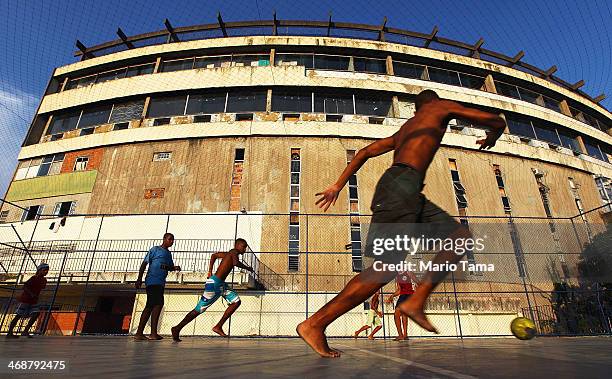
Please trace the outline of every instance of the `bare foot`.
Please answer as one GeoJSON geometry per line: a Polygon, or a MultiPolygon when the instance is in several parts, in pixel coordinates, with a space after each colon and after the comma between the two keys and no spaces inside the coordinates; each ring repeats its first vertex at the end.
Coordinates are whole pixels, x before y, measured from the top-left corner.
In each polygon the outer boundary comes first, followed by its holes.
{"type": "Polygon", "coordinates": [[[141,334],[136,334],[133,336],[134,340],[138,341],[142,341],[149,340],[147,337],[141,334]]]}
{"type": "Polygon", "coordinates": [[[422,309],[422,307],[416,307],[410,304],[410,301],[407,301],[399,305],[400,310],[413,321],[424,329],[435,334],[439,334],[438,330],[430,323],[422,309]]]}
{"type": "Polygon", "coordinates": [[[374,336],[373,335],[369,335],[368,338],[370,340],[374,340],[374,336]]]}
{"type": "Polygon", "coordinates": [[[181,342],[182,341],[179,337],[179,331],[176,326],[171,328],[171,332],[173,340],[173,341],[177,342],[181,342]]]}
{"type": "Polygon", "coordinates": [[[228,335],[224,332],[222,328],[218,326],[216,326],[212,328],[212,331],[221,336],[222,337],[228,337],[228,335]]]}
{"type": "Polygon", "coordinates": [[[163,337],[157,334],[150,334],[148,337],[149,340],[162,340],[163,338],[163,337]]]}
{"type": "Polygon", "coordinates": [[[402,335],[399,335],[401,336],[396,336],[398,337],[394,338],[394,341],[402,341],[406,339],[406,337],[402,335]]]}
{"type": "Polygon", "coordinates": [[[340,357],[340,352],[336,350],[329,348],[325,335],[322,330],[309,326],[308,319],[298,325],[296,329],[299,336],[318,354],[323,357],[333,358],[340,357]]]}
{"type": "Polygon", "coordinates": [[[359,335],[359,333],[357,332],[354,333],[354,338],[357,339],[359,335]]]}

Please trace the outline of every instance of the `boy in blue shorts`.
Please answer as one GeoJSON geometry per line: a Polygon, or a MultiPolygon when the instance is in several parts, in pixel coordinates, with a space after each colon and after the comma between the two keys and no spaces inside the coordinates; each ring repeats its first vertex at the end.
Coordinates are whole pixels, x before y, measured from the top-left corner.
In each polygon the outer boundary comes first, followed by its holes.
{"type": "Polygon", "coordinates": [[[215,253],[211,257],[208,274],[208,278],[205,284],[204,292],[195,309],[188,313],[180,323],[171,329],[173,340],[180,343],[179,333],[181,329],[212,305],[221,296],[228,302],[229,306],[218,323],[213,327],[213,331],[223,337],[227,337],[222,328],[227,319],[232,315],[241,304],[240,299],[237,293],[227,288],[227,283],[224,281],[234,267],[239,267],[248,271],[253,272],[252,268],[240,262],[240,255],[244,253],[248,245],[245,239],[240,238],[235,241],[235,247],[226,253],[221,252],[215,253]],[[212,271],[214,264],[217,259],[221,259],[220,265],[213,276],[212,271]]]}

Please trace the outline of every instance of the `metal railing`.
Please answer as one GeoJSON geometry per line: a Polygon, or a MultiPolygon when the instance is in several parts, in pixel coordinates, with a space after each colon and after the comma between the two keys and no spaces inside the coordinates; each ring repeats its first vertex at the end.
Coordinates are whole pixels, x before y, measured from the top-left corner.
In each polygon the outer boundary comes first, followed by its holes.
{"type": "MultiPolygon", "coordinates": [[[[139,298],[132,285],[145,252],[161,240],[150,238],[109,238],[109,229],[121,234],[118,222],[125,216],[138,216],[140,222],[130,221],[134,232],[158,227],[160,234],[166,231],[176,233],[177,239],[172,249],[174,262],[183,269],[180,275],[170,274],[166,293],[171,296],[197,296],[205,279],[211,252],[228,250],[236,237],[246,237],[256,250],[243,255],[243,262],[256,269],[254,277],[236,269],[227,280],[234,284],[245,304],[233,317],[232,335],[290,336],[296,323],[311,315],[340,291],[360,270],[354,263],[354,253],[344,246],[351,238],[351,225],[358,216],[363,239],[367,234],[369,215],[325,214],[300,214],[300,247],[297,270],[288,270],[288,236],[289,214],[247,214],[169,215],[68,215],[66,225],[82,222],[71,239],[39,239],[48,232],[46,224],[59,218],[39,215],[31,224],[27,237],[0,240],[0,262],[3,268],[0,272],[0,302],[3,312],[0,330],[5,332],[23,283],[34,271],[37,263],[45,260],[51,267],[48,286],[41,298],[46,310],[38,325],[40,333],[44,333],[51,320],[58,325],[54,311],[73,318],[72,334],[91,332],[91,327],[84,328],[84,316],[100,311],[93,301],[110,288],[115,295],[139,298]],[[224,219],[236,227],[221,238],[206,238],[207,233],[220,233],[224,219]],[[198,218],[213,217],[216,222],[197,223],[198,218]],[[202,238],[181,238],[181,235],[198,235],[202,238]],[[155,216],[155,223],[144,221],[155,216]],[[187,215],[189,222],[180,224],[187,215]]],[[[589,268],[597,259],[597,251],[610,235],[612,228],[594,221],[596,213],[604,206],[571,217],[557,218],[534,217],[468,216],[470,229],[476,235],[488,235],[492,250],[474,255],[474,263],[495,265],[495,271],[458,270],[442,281],[428,301],[427,309],[442,330],[442,335],[462,338],[468,336],[509,335],[508,321],[520,314],[535,319],[540,335],[610,334],[611,330],[612,290],[606,285],[612,281],[589,268]],[[572,306],[581,312],[567,312],[572,306]]],[[[359,306],[333,324],[327,332],[333,336],[347,336],[360,326],[361,311],[359,306]]],[[[394,335],[393,307],[381,301],[385,337],[394,335]]],[[[182,304],[166,307],[164,323],[178,322],[185,312],[182,304]]],[[[14,237],[20,236],[20,225],[4,224],[0,227],[14,237]]],[[[407,259],[428,262],[434,255],[424,251],[407,259]]],[[[123,316],[138,317],[142,304],[138,302],[123,316]]],[[[395,290],[391,282],[380,290],[385,298],[395,290]]],[[[411,325],[411,335],[426,336],[415,329],[411,325]]],[[[222,311],[212,308],[208,313],[217,314],[222,311]]],[[[421,276],[424,270],[417,270],[417,276],[421,276]]],[[[193,306],[188,300],[184,307],[193,306]]]]}

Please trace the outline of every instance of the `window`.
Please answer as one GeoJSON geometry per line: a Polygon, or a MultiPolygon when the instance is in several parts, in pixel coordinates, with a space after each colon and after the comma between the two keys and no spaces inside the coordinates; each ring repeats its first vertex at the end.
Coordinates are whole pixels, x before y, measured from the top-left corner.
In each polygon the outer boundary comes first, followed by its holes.
{"type": "Polygon", "coordinates": [[[0,213],[0,223],[5,223],[8,218],[9,214],[9,210],[2,210],[0,213]]]}
{"type": "Polygon", "coordinates": [[[387,74],[386,65],[386,61],[383,59],[361,58],[354,57],[354,70],[357,72],[365,72],[372,73],[387,74]]]}
{"type": "Polygon", "coordinates": [[[464,87],[474,89],[483,89],[485,81],[485,78],[467,74],[462,73],[458,73],[461,82],[461,86],[464,87]]]}
{"type": "Polygon", "coordinates": [[[61,165],[62,167],[64,157],[64,153],[59,153],[57,154],[43,157],[36,176],[43,176],[59,174],[61,170],[61,165]]]}
{"type": "Polygon", "coordinates": [[[595,158],[605,161],[607,161],[607,157],[604,156],[598,145],[591,140],[584,138],[584,144],[588,155],[595,158]]]}
{"type": "MultiPolygon", "coordinates": [[[[455,159],[449,159],[449,167],[454,190],[455,194],[456,201],[458,209],[460,223],[469,229],[469,222],[467,216],[467,210],[468,204],[466,196],[466,192],[465,188],[462,184],[460,178],[457,163],[455,159]]],[[[474,254],[472,250],[466,250],[466,254],[468,262],[472,264],[476,263],[474,254]]],[[[479,272],[470,271],[470,274],[475,275],[483,275],[479,272]]]]}
{"type": "Polygon", "coordinates": [[[232,56],[232,66],[269,66],[270,62],[269,60],[270,56],[266,54],[267,55],[263,55],[236,55],[232,56]]]}
{"type": "Polygon", "coordinates": [[[315,112],[331,114],[354,114],[353,96],[350,94],[315,93],[315,112]]]}
{"type": "Polygon", "coordinates": [[[435,82],[458,86],[461,86],[461,82],[459,78],[459,74],[455,71],[451,71],[430,67],[428,67],[429,79],[435,82]]]}
{"type": "Polygon", "coordinates": [[[157,152],[153,154],[153,160],[154,162],[159,161],[166,161],[171,160],[172,154],[171,152],[157,152]]]}
{"type": "Polygon", "coordinates": [[[149,105],[148,113],[148,117],[153,118],[173,116],[179,115],[183,115],[185,111],[185,106],[187,98],[185,94],[180,96],[164,97],[156,98],[152,98],[149,105]]]}
{"type": "MultiPolygon", "coordinates": [[[[349,179],[348,187],[349,185],[349,223],[351,243],[351,255],[353,272],[361,272],[363,268],[362,266],[361,235],[361,226],[359,218],[359,203],[358,192],[357,177],[354,173],[349,179]]],[[[347,166],[355,156],[355,150],[347,150],[347,166]]]]}
{"type": "Polygon", "coordinates": [[[467,205],[467,200],[465,195],[466,191],[461,182],[459,174],[457,167],[456,160],[452,159],[449,159],[449,166],[455,194],[457,203],[459,209],[467,208],[468,204],[467,205]]]}
{"type": "Polygon", "coordinates": [[[511,117],[507,117],[507,124],[511,134],[512,134],[533,139],[535,139],[535,133],[531,123],[529,120],[525,119],[511,117]]]}
{"type": "Polygon", "coordinates": [[[76,129],[80,117],[81,111],[74,111],[69,113],[54,115],[50,126],[47,134],[54,134],[61,133],[75,129],[76,129]]]}
{"type": "Polygon", "coordinates": [[[425,66],[417,65],[412,64],[408,63],[394,61],[393,63],[394,71],[394,75],[397,76],[416,79],[425,80],[427,79],[425,68],[425,66]]]}
{"type": "Polygon", "coordinates": [[[126,77],[130,77],[148,74],[152,74],[154,70],[155,64],[151,63],[152,64],[147,64],[135,66],[129,66],[126,73],[126,77]]]}
{"type": "Polygon", "coordinates": [[[299,250],[300,230],[299,213],[300,209],[299,205],[301,163],[300,149],[291,149],[291,154],[290,175],[291,179],[289,193],[290,191],[290,211],[289,226],[288,269],[290,271],[299,271],[299,250]]]}
{"type": "Polygon", "coordinates": [[[110,116],[109,123],[115,123],[126,122],[131,120],[140,119],[142,115],[144,107],[144,100],[138,100],[136,101],[132,101],[116,104],[114,105],[110,116]]]}
{"type": "Polygon", "coordinates": [[[161,72],[169,72],[185,70],[189,70],[193,68],[194,58],[187,58],[189,59],[174,60],[170,61],[166,61],[162,63],[161,72]]]}
{"type": "Polygon", "coordinates": [[[534,128],[537,139],[556,145],[561,145],[559,137],[555,129],[553,128],[537,125],[534,124],[534,128]]]}
{"type": "Polygon", "coordinates": [[[314,54],[275,54],[275,65],[280,66],[305,66],[306,69],[310,69],[314,68],[314,54]]]}
{"type": "Polygon", "coordinates": [[[360,94],[355,96],[355,109],[357,114],[365,115],[382,116],[390,116],[390,113],[392,101],[390,96],[385,97],[373,95],[368,96],[367,94],[360,94]]]}
{"type": "Polygon", "coordinates": [[[21,222],[30,220],[34,220],[43,213],[44,207],[43,205],[34,205],[32,206],[26,207],[26,209],[23,213],[21,218],[21,222]]]}
{"type": "Polygon", "coordinates": [[[595,177],[595,182],[601,199],[602,205],[608,205],[608,206],[603,208],[603,212],[608,212],[612,211],[612,205],[609,205],[612,201],[612,180],[602,176],[598,176],[600,177],[595,177]]]}
{"type": "Polygon", "coordinates": [[[88,156],[81,156],[76,158],[74,166],[73,171],[83,171],[87,169],[89,158],[88,156]]]}
{"type": "Polygon", "coordinates": [[[53,214],[56,216],[60,216],[60,217],[74,214],[76,207],[77,202],[75,201],[70,201],[66,202],[59,202],[55,204],[55,206],[53,214]]]}
{"type": "Polygon", "coordinates": [[[501,169],[499,165],[493,165],[493,170],[496,180],[501,198],[502,205],[505,213],[510,216],[511,210],[510,202],[505,189],[504,181],[502,175],[501,169]]]}
{"type": "Polygon", "coordinates": [[[266,111],[267,90],[238,90],[229,92],[227,102],[226,112],[237,113],[244,112],[266,111]]]}
{"type": "Polygon", "coordinates": [[[67,90],[84,87],[95,83],[96,79],[96,75],[93,75],[89,76],[80,78],[72,79],[67,83],[66,90],[67,90]]]}
{"type": "Polygon", "coordinates": [[[98,74],[97,76],[96,83],[100,83],[125,77],[126,72],[126,68],[122,68],[115,70],[106,72],[98,74]]]}
{"type": "Polygon", "coordinates": [[[241,201],[241,187],[243,176],[245,149],[243,148],[239,148],[235,150],[235,155],[231,180],[230,187],[230,202],[229,211],[240,211],[241,201]]]}
{"type": "Polygon", "coordinates": [[[83,110],[78,126],[80,128],[85,128],[91,126],[99,125],[103,124],[108,123],[109,118],[111,111],[111,106],[102,106],[83,110]]]}
{"type": "Polygon", "coordinates": [[[346,56],[319,55],[318,55],[314,55],[314,68],[324,70],[347,71],[349,70],[350,57],[346,56]]]}
{"type": "Polygon", "coordinates": [[[561,146],[568,148],[574,151],[575,152],[580,152],[581,150],[580,146],[578,142],[575,137],[569,134],[571,132],[561,129],[557,129],[560,138],[561,146]]]}
{"type": "Polygon", "coordinates": [[[195,58],[194,68],[198,69],[203,68],[229,67],[231,64],[231,56],[227,55],[228,56],[221,56],[201,57],[195,58]]]}
{"type": "Polygon", "coordinates": [[[225,105],[227,94],[224,90],[223,92],[213,92],[202,94],[190,95],[188,100],[187,109],[187,114],[204,114],[223,113],[225,109],[225,105]]]}
{"type": "Polygon", "coordinates": [[[505,96],[514,98],[519,99],[521,99],[520,94],[519,96],[518,88],[515,86],[500,82],[496,81],[494,81],[495,86],[498,94],[505,96]]]}
{"type": "Polygon", "coordinates": [[[272,111],[289,112],[312,112],[312,92],[300,92],[297,90],[282,90],[273,90],[272,95],[272,111]]]}
{"type": "Polygon", "coordinates": [[[543,97],[544,106],[549,109],[553,110],[557,112],[561,112],[559,101],[547,97],[543,97]]]}
{"type": "Polygon", "coordinates": [[[540,105],[544,105],[540,95],[534,92],[518,87],[518,90],[521,100],[529,102],[535,104],[540,105]]]}

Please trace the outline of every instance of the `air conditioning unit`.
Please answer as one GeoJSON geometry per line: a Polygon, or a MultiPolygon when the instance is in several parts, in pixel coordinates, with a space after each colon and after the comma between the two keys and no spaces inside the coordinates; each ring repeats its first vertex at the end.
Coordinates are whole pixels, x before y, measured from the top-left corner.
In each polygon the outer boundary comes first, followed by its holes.
{"type": "Polygon", "coordinates": [[[543,177],[545,176],[545,172],[539,169],[533,168],[532,167],[532,171],[536,177],[543,177]]]}

